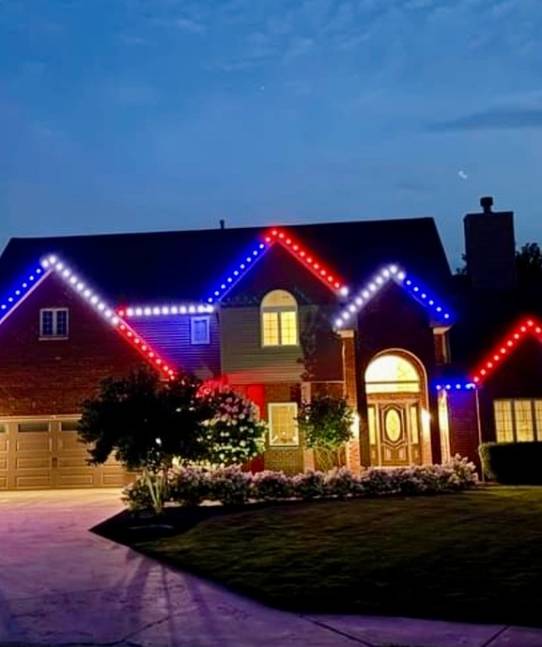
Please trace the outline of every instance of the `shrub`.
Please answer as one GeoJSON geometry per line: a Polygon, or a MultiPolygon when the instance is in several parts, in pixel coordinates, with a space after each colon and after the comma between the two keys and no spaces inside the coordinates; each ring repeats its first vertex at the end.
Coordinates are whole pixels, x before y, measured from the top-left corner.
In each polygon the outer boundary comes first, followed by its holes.
{"type": "Polygon", "coordinates": [[[124,489],[122,497],[123,501],[131,511],[139,511],[150,510],[154,508],[154,502],[147,481],[140,475],[129,485],[124,489]]]}
{"type": "Polygon", "coordinates": [[[211,483],[210,473],[205,469],[198,467],[176,467],[171,469],[168,475],[168,496],[170,500],[186,506],[194,506],[198,505],[210,495],[211,483]]]}
{"type": "Polygon", "coordinates": [[[243,472],[237,467],[225,467],[211,472],[210,479],[209,495],[211,499],[218,501],[225,505],[240,504],[246,503],[250,499],[252,474],[248,472],[243,472]]]}
{"type": "Polygon", "coordinates": [[[295,497],[296,496],[306,500],[323,497],[325,493],[325,473],[323,472],[310,470],[310,471],[293,476],[291,480],[295,497]]]}
{"type": "MultiPolygon", "coordinates": [[[[476,467],[466,459],[456,456],[448,464],[417,466],[398,468],[371,468],[358,477],[345,467],[332,469],[328,472],[311,471],[290,477],[281,472],[266,471],[254,474],[242,471],[237,467],[222,468],[212,471],[190,467],[176,467],[169,470],[167,476],[168,500],[183,505],[195,505],[207,499],[225,504],[243,504],[250,500],[278,501],[291,498],[307,500],[323,498],[371,497],[397,495],[411,496],[418,495],[430,495],[467,489],[475,486],[477,482],[476,467]]],[[[151,508],[152,504],[144,479],[141,475],[125,492],[124,499],[131,509],[151,508]]]]}
{"type": "Polygon", "coordinates": [[[302,402],[297,420],[300,430],[304,436],[307,447],[316,450],[320,462],[325,469],[329,469],[339,461],[339,449],[352,438],[353,432],[354,412],[348,405],[345,399],[329,395],[315,396],[310,402],[302,402]]]}
{"type": "Polygon", "coordinates": [[[255,499],[266,500],[277,500],[289,498],[293,496],[294,492],[291,479],[281,471],[278,472],[266,470],[253,474],[251,482],[251,497],[255,499]]]}
{"type": "Polygon", "coordinates": [[[488,479],[504,484],[542,485],[542,442],[507,442],[505,443],[485,443],[480,446],[479,451],[484,473],[488,479]]]}
{"type": "Polygon", "coordinates": [[[345,498],[349,496],[353,496],[359,493],[359,480],[352,472],[352,471],[344,467],[334,468],[326,473],[324,479],[324,488],[326,496],[334,496],[340,498],[345,498]]]}

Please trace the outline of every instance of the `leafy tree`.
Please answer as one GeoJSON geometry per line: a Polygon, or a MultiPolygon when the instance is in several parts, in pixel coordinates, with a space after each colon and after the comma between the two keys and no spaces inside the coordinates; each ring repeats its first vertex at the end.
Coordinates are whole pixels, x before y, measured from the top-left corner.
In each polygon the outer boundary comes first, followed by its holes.
{"type": "Polygon", "coordinates": [[[103,381],[97,396],[84,402],[82,417],[79,424],[79,436],[85,442],[90,444],[90,464],[103,464],[111,454],[129,470],[140,470],[147,484],[155,512],[161,511],[166,484],[165,479],[166,470],[171,466],[174,458],[179,456],[186,460],[199,460],[204,454],[202,431],[202,422],[210,417],[211,412],[206,401],[197,396],[202,383],[190,376],[184,374],[169,382],[163,382],[156,373],[143,369],[122,378],[109,378],[103,381]]]}
{"type": "Polygon", "coordinates": [[[302,402],[297,420],[300,429],[304,434],[306,446],[317,450],[324,469],[329,469],[337,463],[339,449],[353,437],[352,427],[354,419],[354,414],[345,399],[327,395],[314,397],[310,402],[302,402]]]}
{"type": "Polygon", "coordinates": [[[516,254],[516,265],[519,285],[527,288],[536,286],[539,290],[542,283],[542,251],[540,247],[537,243],[526,243],[516,254]]]}
{"type": "Polygon", "coordinates": [[[241,464],[261,451],[265,423],[258,421],[255,406],[229,389],[206,385],[191,375],[183,374],[165,383],[156,373],[143,369],[122,378],[110,378],[103,381],[98,394],[83,404],[83,413],[79,425],[79,435],[81,440],[91,445],[89,463],[102,464],[112,455],[128,469],[139,471],[147,487],[155,513],[161,513],[167,493],[167,474],[174,462],[219,465],[241,464]]]}

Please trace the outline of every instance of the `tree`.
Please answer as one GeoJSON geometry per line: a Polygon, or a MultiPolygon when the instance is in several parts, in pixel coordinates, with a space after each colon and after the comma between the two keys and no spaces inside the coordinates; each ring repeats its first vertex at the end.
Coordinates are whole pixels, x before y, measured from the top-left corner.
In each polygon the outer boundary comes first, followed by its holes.
{"type": "Polygon", "coordinates": [[[129,470],[139,471],[148,491],[155,513],[161,513],[167,494],[167,475],[174,462],[185,464],[230,465],[243,463],[261,451],[263,435],[266,429],[265,423],[258,420],[257,412],[253,403],[238,395],[229,388],[207,385],[189,374],[183,374],[166,383],[153,371],[142,369],[124,378],[110,378],[103,381],[97,395],[83,403],[83,412],[78,429],[81,440],[91,445],[89,463],[102,464],[112,455],[129,470]]]}
{"type": "Polygon", "coordinates": [[[306,446],[317,450],[324,468],[329,469],[337,463],[339,449],[352,438],[353,434],[352,428],[354,420],[354,414],[345,399],[327,395],[314,397],[310,402],[302,402],[297,420],[300,429],[304,434],[306,446]]]}
{"type": "Polygon", "coordinates": [[[163,382],[156,373],[146,369],[142,369],[124,378],[109,378],[103,381],[97,396],[83,403],[83,413],[78,427],[80,439],[91,445],[89,451],[91,464],[102,464],[112,455],[128,469],[140,471],[147,484],[155,512],[161,512],[166,484],[166,472],[177,455],[186,460],[199,460],[204,454],[202,423],[212,415],[206,401],[198,397],[201,381],[187,375],[182,375],[171,381],[163,382]]]}
{"type": "Polygon", "coordinates": [[[527,288],[536,287],[539,291],[542,284],[542,251],[537,243],[526,243],[516,254],[516,265],[518,278],[518,282],[521,287],[527,288]]]}

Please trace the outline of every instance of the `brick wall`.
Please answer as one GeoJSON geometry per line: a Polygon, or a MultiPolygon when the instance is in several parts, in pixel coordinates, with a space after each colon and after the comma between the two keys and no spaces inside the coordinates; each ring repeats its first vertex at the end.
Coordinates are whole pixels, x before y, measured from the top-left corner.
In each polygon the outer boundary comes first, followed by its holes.
{"type": "Polygon", "coordinates": [[[479,466],[478,448],[479,442],[478,413],[477,415],[477,392],[473,390],[471,391],[450,391],[448,394],[448,414],[450,434],[450,450],[451,456],[458,454],[473,461],[479,466]]]}
{"type": "Polygon", "coordinates": [[[0,326],[0,416],[75,413],[79,411],[81,402],[95,391],[100,381],[107,376],[125,374],[131,369],[142,364],[142,357],[124,341],[109,324],[104,321],[66,285],[53,275],[47,278],[0,326]],[[39,340],[39,310],[48,307],[69,307],[69,340],[39,340]]]}

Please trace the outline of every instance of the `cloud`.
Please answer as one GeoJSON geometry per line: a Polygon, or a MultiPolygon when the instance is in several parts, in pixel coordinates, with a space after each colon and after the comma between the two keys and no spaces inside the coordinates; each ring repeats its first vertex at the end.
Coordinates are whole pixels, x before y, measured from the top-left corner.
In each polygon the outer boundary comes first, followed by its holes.
{"type": "Polygon", "coordinates": [[[434,123],[429,125],[428,130],[441,132],[462,131],[491,130],[500,130],[509,129],[513,130],[529,128],[542,128],[542,108],[530,107],[526,108],[518,107],[500,108],[494,108],[484,111],[462,116],[454,119],[434,123]]]}

